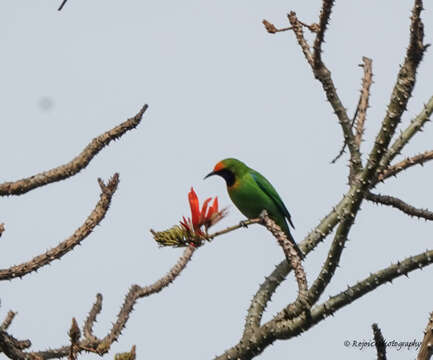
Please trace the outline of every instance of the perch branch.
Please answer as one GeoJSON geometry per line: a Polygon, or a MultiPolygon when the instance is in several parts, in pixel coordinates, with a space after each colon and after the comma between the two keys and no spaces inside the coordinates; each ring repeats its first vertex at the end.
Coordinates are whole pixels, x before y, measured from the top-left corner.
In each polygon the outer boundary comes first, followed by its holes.
{"type": "Polygon", "coordinates": [[[112,141],[117,139],[130,130],[134,129],[140,122],[144,113],[149,106],[144,105],[142,109],[133,117],[119,125],[97,137],[92,140],[79,155],[66,164],[60,166],[50,170],[13,182],[6,182],[0,185],[0,196],[11,195],[20,195],[39,187],[68,178],[76,174],[88,165],[93,158],[105,147],[112,141]]]}
{"type": "Polygon", "coordinates": [[[288,239],[286,235],[276,223],[267,215],[266,210],[261,217],[262,217],[264,225],[273,235],[277,240],[279,244],[282,248],[288,262],[294,271],[296,280],[298,285],[298,295],[296,300],[287,307],[287,312],[290,312],[292,309],[299,308],[301,312],[310,308],[308,294],[307,278],[302,264],[301,259],[294,246],[288,239]]]}
{"type": "Polygon", "coordinates": [[[119,180],[118,174],[114,174],[107,185],[102,187],[100,198],[94,209],[83,224],[75,231],[73,235],[59,244],[55,247],[42,254],[35,257],[29,261],[21,264],[13,266],[7,269],[0,269],[0,280],[9,280],[17,277],[21,277],[50,263],[55,259],[59,259],[64,255],[70,251],[90,234],[93,230],[102,220],[108,210],[113,195],[117,188],[119,180]]]}

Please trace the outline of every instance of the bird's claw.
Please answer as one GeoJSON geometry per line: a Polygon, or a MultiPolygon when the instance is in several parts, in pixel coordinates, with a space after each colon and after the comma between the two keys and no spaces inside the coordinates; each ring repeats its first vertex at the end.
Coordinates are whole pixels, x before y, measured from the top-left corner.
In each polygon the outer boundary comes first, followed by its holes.
{"type": "Polygon", "coordinates": [[[248,225],[246,220],[242,220],[241,222],[240,220],[240,226],[246,228],[248,228],[248,225]]]}

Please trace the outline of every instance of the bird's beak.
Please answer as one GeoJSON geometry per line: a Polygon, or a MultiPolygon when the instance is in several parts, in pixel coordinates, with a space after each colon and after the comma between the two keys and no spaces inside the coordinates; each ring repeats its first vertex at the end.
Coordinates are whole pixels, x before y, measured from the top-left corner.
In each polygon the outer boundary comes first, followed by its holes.
{"type": "Polygon", "coordinates": [[[204,177],[204,179],[206,179],[211,176],[216,175],[218,174],[214,171],[211,172],[204,177]]]}

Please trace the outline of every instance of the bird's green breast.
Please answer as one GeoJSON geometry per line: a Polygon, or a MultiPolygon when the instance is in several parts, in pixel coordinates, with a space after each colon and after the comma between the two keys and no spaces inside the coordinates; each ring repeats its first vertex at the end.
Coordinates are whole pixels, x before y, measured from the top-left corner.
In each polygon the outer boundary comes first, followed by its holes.
{"type": "Polygon", "coordinates": [[[279,216],[279,212],[275,204],[269,196],[263,192],[249,173],[247,173],[239,179],[236,179],[235,183],[230,187],[228,187],[228,192],[231,199],[238,209],[248,218],[253,218],[258,217],[263,210],[267,210],[269,214],[277,217],[279,216]]]}

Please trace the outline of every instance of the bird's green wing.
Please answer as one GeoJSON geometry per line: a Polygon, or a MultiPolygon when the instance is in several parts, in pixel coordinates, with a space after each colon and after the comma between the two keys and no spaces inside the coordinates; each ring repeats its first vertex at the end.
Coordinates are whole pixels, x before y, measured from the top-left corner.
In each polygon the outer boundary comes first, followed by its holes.
{"type": "Polygon", "coordinates": [[[253,170],[250,170],[252,177],[262,191],[266,193],[270,197],[287,219],[291,226],[295,228],[291,220],[291,216],[285,205],[277,192],[270,182],[264,177],[259,173],[253,170]]]}

